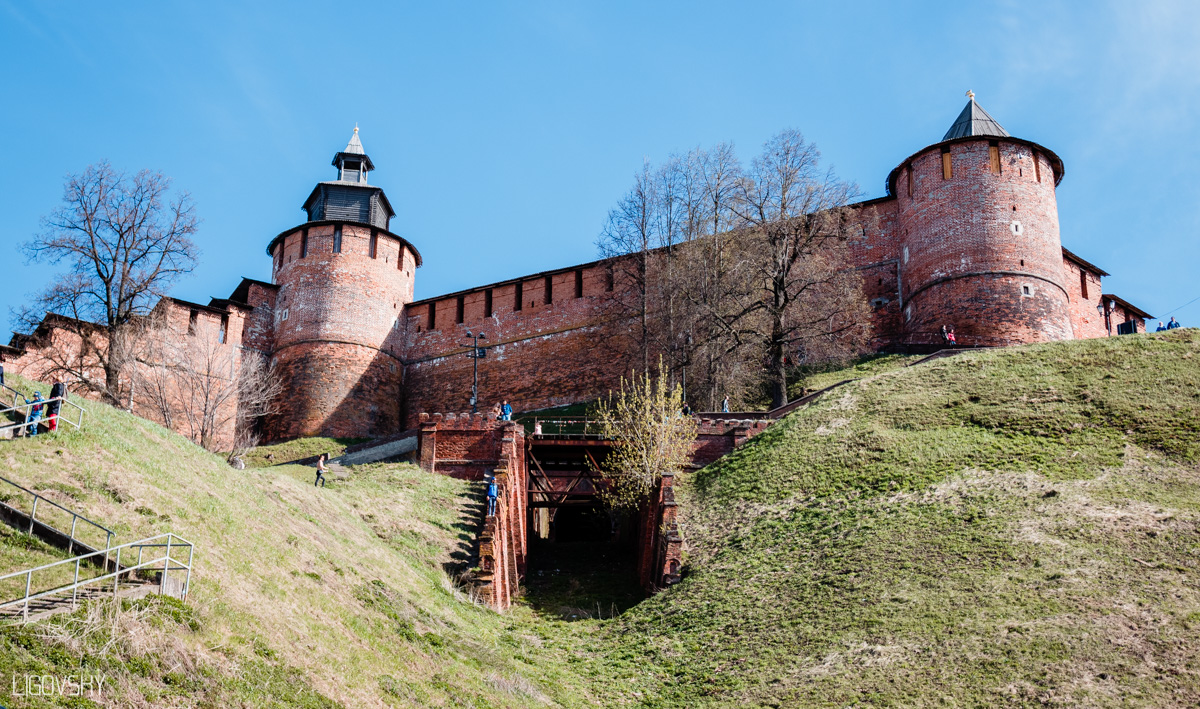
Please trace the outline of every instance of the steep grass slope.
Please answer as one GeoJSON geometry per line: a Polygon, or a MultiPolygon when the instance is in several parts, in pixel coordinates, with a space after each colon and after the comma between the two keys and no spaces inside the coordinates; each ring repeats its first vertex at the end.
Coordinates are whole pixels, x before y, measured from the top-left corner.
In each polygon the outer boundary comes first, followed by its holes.
{"type": "MultiPolygon", "coordinates": [[[[463,483],[402,466],[363,466],[325,490],[312,488],[309,468],[282,467],[237,471],[160,427],[97,405],[87,431],[0,446],[0,457],[13,476],[114,525],[124,541],[169,528],[199,543],[197,583],[188,605],[149,599],[116,611],[100,606],[31,629],[0,631],[0,667],[19,672],[104,671],[116,679],[114,706],[1034,706],[1194,706],[1200,699],[1200,366],[1200,331],[1176,332],[975,352],[906,369],[897,361],[868,363],[867,377],[786,418],[733,455],[678,482],[689,564],[683,582],[611,619],[588,619],[584,608],[610,608],[582,578],[502,617],[479,608],[454,589],[442,568],[461,548],[478,491],[463,483]]],[[[4,560],[53,554],[6,533],[4,560]]]]}
{"type": "MultiPolygon", "coordinates": [[[[539,706],[553,700],[586,706],[588,693],[560,674],[559,663],[538,649],[539,640],[508,619],[475,605],[452,585],[442,565],[463,554],[479,493],[468,484],[405,465],[360,466],[350,478],[314,489],[311,469],[292,466],[238,471],[181,437],[154,424],[93,402],[83,431],[0,443],[4,474],[115,529],[120,543],[171,530],[197,543],[194,578],[187,606],[159,599],[140,601],[121,610],[101,605],[27,628],[0,630],[0,669],[16,675],[102,673],[110,678],[103,706],[309,706],[539,706]]],[[[20,534],[0,533],[1,572],[54,558],[56,553],[20,534]]],[[[0,705],[53,706],[47,699],[17,705],[5,685],[0,705]]]]}
{"type": "Polygon", "coordinates": [[[1194,706],[1200,699],[1200,535],[1200,332],[1185,329],[1168,334],[1049,344],[963,355],[873,377],[837,391],[809,409],[795,413],[731,456],[681,482],[689,572],[680,585],[637,606],[614,623],[576,630],[564,644],[593,648],[580,670],[608,676],[606,704],[627,701],[653,706],[1194,706]]]}

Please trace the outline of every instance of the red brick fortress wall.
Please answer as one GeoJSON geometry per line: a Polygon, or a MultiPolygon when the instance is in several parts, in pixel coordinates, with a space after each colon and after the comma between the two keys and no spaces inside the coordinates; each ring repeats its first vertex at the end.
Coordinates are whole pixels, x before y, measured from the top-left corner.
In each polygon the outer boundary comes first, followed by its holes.
{"type": "Polygon", "coordinates": [[[359,224],[322,222],[303,226],[277,238],[273,245],[274,281],[279,286],[274,305],[274,362],[285,382],[278,413],[266,423],[268,441],[308,435],[349,436],[382,435],[400,430],[402,361],[399,354],[399,323],[405,304],[411,300],[418,256],[406,243],[383,231],[359,224]]]}
{"type": "Polygon", "coordinates": [[[991,346],[1066,339],[1073,337],[1055,195],[1055,172],[1050,160],[1027,142],[1005,139],[972,138],[935,145],[914,156],[899,172],[895,188],[899,202],[900,256],[905,304],[902,319],[906,342],[918,344],[938,342],[942,324],[954,326],[959,344],[991,346]],[[993,141],[999,153],[999,173],[990,153],[993,141]],[[943,149],[948,150],[951,174],[944,173],[943,149]]]}
{"type": "Polygon", "coordinates": [[[613,307],[608,266],[601,262],[411,304],[406,310],[406,420],[411,426],[421,413],[468,409],[474,362],[469,356],[471,341],[466,332],[486,334],[480,345],[488,347],[486,357],[479,360],[479,410],[486,412],[506,398],[517,412],[592,400],[619,386],[629,350],[620,334],[619,308],[613,307]]]}

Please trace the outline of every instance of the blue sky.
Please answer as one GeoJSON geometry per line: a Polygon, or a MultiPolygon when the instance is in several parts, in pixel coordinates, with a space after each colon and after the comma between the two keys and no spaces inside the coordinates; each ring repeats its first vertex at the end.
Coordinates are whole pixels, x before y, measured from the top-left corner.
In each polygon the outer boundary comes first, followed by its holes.
{"type": "MultiPolygon", "coordinates": [[[[384,187],[398,213],[391,227],[416,245],[426,260],[415,281],[418,298],[596,258],[595,237],[644,158],[658,162],[670,153],[729,140],[748,159],[769,136],[786,126],[801,129],[843,176],[859,183],[868,197],[883,195],[886,174],[909,154],[939,139],[964,105],[966,89],[1011,133],[1054,149],[1067,164],[1058,197],[1063,245],[1114,274],[1105,288],[1159,316],[1199,296],[1200,158],[1200,2],[1176,2],[769,3],[751,2],[164,3],[0,2],[0,70],[4,99],[0,120],[6,165],[0,178],[0,313],[6,313],[46,281],[51,267],[27,265],[17,246],[39,230],[39,219],[60,203],[64,176],[105,158],[121,169],[159,169],[192,194],[201,217],[201,265],[175,288],[175,296],[202,302],[229,294],[242,276],[270,279],[265,246],[274,235],[304,220],[300,206],[316,181],[332,178],[331,157],[346,143],[356,122],[375,165],[372,182],[384,187]]],[[[1200,324],[1199,300],[1173,313],[1186,325],[1200,324]]]]}

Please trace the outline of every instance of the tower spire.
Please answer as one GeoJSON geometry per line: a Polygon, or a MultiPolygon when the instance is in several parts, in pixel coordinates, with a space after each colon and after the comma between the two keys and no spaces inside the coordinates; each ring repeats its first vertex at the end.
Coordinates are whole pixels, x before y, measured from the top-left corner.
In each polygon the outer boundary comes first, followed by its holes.
{"type": "Polygon", "coordinates": [[[975,101],[975,93],[969,89],[966,93],[968,102],[945,135],[942,139],[944,141],[959,138],[978,136],[1011,137],[1009,133],[975,101]]]}
{"type": "Polygon", "coordinates": [[[359,137],[359,130],[358,125],[356,122],[352,136],[343,152],[350,154],[365,155],[365,151],[359,137]]]}

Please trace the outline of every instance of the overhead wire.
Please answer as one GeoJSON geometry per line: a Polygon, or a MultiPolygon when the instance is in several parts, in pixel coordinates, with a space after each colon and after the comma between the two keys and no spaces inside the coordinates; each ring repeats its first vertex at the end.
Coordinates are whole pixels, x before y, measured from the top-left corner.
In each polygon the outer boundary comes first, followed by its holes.
{"type": "Polygon", "coordinates": [[[1178,307],[1165,313],[1161,317],[1168,316],[1177,311],[1200,300],[1200,296],[1197,297],[1178,307]]]}

